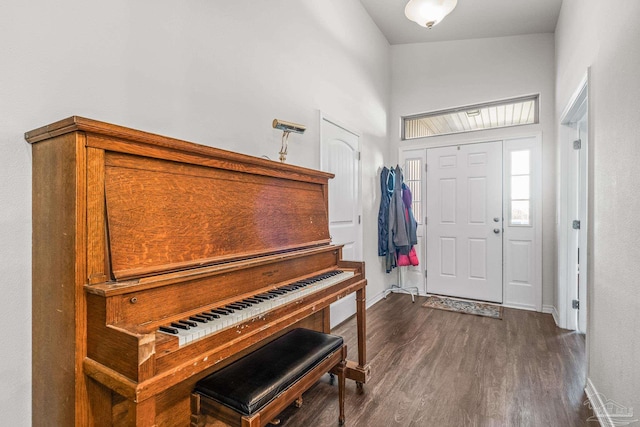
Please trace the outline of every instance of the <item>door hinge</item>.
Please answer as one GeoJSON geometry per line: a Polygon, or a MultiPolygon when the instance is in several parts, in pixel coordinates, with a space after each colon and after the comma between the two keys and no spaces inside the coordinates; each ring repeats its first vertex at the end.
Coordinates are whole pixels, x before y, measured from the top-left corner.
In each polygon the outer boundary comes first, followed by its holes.
{"type": "Polygon", "coordinates": [[[361,215],[358,215],[358,224],[361,224],[361,215]]]}
{"type": "Polygon", "coordinates": [[[425,172],[427,172],[428,168],[428,166],[425,162],[425,172]]]}
{"type": "Polygon", "coordinates": [[[427,271],[425,268],[424,274],[425,272],[425,277],[427,277],[427,271]]]}
{"type": "Polygon", "coordinates": [[[356,153],[356,160],[360,161],[361,159],[361,153],[362,152],[358,151],[356,153]]]}
{"type": "Polygon", "coordinates": [[[580,307],[580,305],[579,300],[572,300],[572,308],[575,309],[579,309],[580,307]]]}
{"type": "Polygon", "coordinates": [[[581,227],[581,221],[579,220],[573,220],[572,224],[572,228],[576,230],[579,230],[581,227]]]}
{"type": "Polygon", "coordinates": [[[578,139],[573,141],[573,149],[577,150],[581,149],[581,139],[578,139]]]}

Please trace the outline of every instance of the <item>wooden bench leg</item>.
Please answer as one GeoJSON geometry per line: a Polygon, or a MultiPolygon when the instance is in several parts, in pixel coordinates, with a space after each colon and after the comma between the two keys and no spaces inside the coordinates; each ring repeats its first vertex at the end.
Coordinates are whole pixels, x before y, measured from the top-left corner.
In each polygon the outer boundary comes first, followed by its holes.
{"type": "Polygon", "coordinates": [[[343,347],[343,359],[340,363],[338,367],[338,376],[339,400],[339,424],[343,425],[345,421],[344,405],[345,393],[345,382],[346,360],[346,347],[343,347]]]}
{"type": "Polygon", "coordinates": [[[338,421],[342,426],[344,423],[344,399],[345,377],[345,372],[347,365],[346,361],[344,359],[338,367],[338,399],[340,407],[340,416],[338,417],[338,421]]]}
{"type": "Polygon", "coordinates": [[[200,413],[201,409],[200,408],[201,404],[200,395],[193,393],[191,396],[191,417],[190,422],[191,420],[190,427],[200,427],[200,413]]]}

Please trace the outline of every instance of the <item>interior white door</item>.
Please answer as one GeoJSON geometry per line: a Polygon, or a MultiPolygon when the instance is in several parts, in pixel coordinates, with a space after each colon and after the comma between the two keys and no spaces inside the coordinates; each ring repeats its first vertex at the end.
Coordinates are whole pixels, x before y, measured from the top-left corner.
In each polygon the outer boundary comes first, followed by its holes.
{"type": "MultiPolygon", "coordinates": [[[[329,228],[333,244],[343,244],[342,254],[344,259],[357,261],[362,260],[362,235],[360,190],[359,145],[359,136],[352,132],[322,117],[321,124],[321,169],[332,173],[336,176],[329,181],[329,228]]],[[[345,298],[331,305],[331,328],[345,320],[356,312],[355,294],[351,294],[345,298]]]]}
{"type": "Polygon", "coordinates": [[[501,303],[503,298],[502,279],[502,141],[427,149],[427,293],[501,303]]]}

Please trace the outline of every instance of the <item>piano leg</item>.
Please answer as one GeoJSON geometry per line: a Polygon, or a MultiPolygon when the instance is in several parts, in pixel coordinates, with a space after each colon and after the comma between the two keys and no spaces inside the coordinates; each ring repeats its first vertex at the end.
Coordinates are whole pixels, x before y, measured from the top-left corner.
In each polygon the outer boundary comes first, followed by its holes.
{"type": "Polygon", "coordinates": [[[136,404],[136,426],[156,426],[156,400],[154,396],[150,398],[136,404]]]}
{"type": "Polygon", "coordinates": [[[366,299],[365,288],[356,291],[356,306],[357,312],[356,316],[357,326],[358,354],[358,363],[347,361],[346,372],[346,377],[356,381],[357,389],[359,393],[363,393],[363,384],[369,380],[370,376],[370,367],[366,360],[366,299]]]}
{"type": "Polygon", "coordinates": [[[366,364],[366,302],[365,287],[356,292],[357,318],[358,351],[358,357],[359,367],[363,369],[366,364]]]}

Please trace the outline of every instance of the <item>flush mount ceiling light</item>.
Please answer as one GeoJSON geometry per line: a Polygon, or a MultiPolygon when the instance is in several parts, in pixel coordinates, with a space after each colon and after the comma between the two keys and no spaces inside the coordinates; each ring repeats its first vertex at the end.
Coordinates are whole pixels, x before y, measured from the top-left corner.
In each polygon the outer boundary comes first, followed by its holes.
{"type": "Polygon", "coordinates": [[[457,5],[457,0],[410,0],[405,7],[405,14],[407,18],[422,26],[430,29],[444,19],[457,5]]]}

